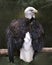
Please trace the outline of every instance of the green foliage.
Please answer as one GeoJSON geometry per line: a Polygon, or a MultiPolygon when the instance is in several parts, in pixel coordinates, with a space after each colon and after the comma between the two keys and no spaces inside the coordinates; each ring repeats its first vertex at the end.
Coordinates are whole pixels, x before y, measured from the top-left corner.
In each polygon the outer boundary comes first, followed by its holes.
{"type": "Polygon", "coordinates": [[[25,62],[21,60],[16,56],[14,57],[15,61],[14,63],[10,63],[8,59],[8,56],[3,57],[5,56],[0,56],[0,65],[52,65],[52,53],[39,53],[37,57],[35,58],[37,59],[35,59],[30,63],[25,62]]]}

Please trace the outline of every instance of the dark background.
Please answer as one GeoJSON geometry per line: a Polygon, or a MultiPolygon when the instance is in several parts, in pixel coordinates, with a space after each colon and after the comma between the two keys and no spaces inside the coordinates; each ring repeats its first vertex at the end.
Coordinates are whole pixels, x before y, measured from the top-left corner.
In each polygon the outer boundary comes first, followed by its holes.
{"type": "MultiPolygon", "coordinates": [[[[6,39],[6,29],[10,23],[13,19],[23,18],[24,16],[24,9],[28,6],[32,6],[36,8],[39,12],[40,13],[36,14],[36,17],[42,25],[44,29],[45,33],[45,47],[52,47],[52,0],[0,0],[0,48],[7,48],[6,39]]],[[[35,65],[52,65],[52,53],[42,53],[42,55],[41,53],[36,61],[35,60],[35,65]]],[[[6,65],[8,63],[6,62],[8,58],[9,57],[4,58],[6,57],[2,57],[2,60],[0,60],[1,61],[0,64],[2,65],[5,61],[6,65]]],[[[10,65],[9,63],[8,65],[10,65]]]]}
{"type": "Polygon", "coordinates": [[[28,6],[32,6],[36,8],[39,12],[40,13],[36,14],[36,17],[42,25],[45,31],[45,46],[49,46],[48,47],[52,46],[52,0],[0,0],[0,48],[6,48],[6,39],[5,35],[6,33],[6,29],[11,21],[14,19],[19,18],[23,18],[24,16],[24,9],[28,6]]]}

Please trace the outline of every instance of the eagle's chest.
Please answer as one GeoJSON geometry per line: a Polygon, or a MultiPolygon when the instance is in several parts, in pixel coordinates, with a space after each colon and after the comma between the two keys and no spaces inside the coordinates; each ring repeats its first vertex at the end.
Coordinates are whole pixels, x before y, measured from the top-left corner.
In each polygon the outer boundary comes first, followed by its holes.
{"type": "Polygon", "coordinates": [[[32,46],[32,41],[31,36],[29,32],[27,32],[25,36],[23,45],[21,49],[20,50],[20,59],[21,59],[26,62],[31,62],[33,60],[33,56],[34,52],[32,46]]]}

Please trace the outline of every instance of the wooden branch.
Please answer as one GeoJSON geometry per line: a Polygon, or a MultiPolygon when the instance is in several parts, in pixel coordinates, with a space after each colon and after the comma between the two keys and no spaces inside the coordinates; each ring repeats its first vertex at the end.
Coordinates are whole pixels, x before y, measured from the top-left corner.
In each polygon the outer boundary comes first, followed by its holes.
{"type": "Polygon", "coordinates": [[[8,55],[8,49],[0,49],[0,55],[8,55]]]}
{"type": "Polygon", "coordinates": [[[43,48],[42,48],[41,52],[52,52],[52,47],[45,47],[43,48]]]}
{"type": "MultiPolygon", "coordinates": [[[[42,48],[41,52],[52,52],[52,47],[48,48],[49,47],[45,47],[43,48],[42,48]]],[[[8,49],[0,49],[0,55],[8,55],[8,49]]]]}

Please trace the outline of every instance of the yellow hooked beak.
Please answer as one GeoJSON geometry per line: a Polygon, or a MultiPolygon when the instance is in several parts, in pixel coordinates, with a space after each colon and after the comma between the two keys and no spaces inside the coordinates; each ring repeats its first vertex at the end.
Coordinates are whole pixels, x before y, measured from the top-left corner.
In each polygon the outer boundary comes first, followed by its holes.
{"type": "Polygon", "coordinates": [[[38,10],[34,8],[33,9],[33,13],[38,13],[38,10]]]}

